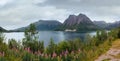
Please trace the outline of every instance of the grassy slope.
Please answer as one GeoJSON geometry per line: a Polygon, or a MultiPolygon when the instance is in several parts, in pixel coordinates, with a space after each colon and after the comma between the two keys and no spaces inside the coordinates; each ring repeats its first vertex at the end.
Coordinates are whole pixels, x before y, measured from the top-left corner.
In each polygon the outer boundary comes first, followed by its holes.
{"type": "Polygon", "coordinates": [[[120,39],[116,39],[118,40],[113,41],[111,48],[104,54],[99,57],[97,57],[99,58],[94,61],[120,61],[120,39]]]}
{"type": "Polygon", "coordinates": [[[112,43],[112,48],[119,49],[120,49],[120,39],[118,39],[112,43]]]}

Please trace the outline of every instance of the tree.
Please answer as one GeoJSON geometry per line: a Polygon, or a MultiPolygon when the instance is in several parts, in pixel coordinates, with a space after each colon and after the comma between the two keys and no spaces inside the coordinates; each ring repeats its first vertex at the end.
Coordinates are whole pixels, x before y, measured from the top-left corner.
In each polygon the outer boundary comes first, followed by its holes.
{"type": "Polygon", "coordinates": [[[29,28],[25,30],[25,37],[27,41],[32,41],[37,39],[37,34],[36,36],[37,33],[36,28],[34,24],[30,24],[29,28]]]}
{"type": "Polygon", "coordinates": [[[82,48],[82,44],[83,44],[81,40],[79,39],[74,39],[76,40],[72,40],[68,42],[70,45],[70,49],[69,47],[70,51],[74,50],[78,50],[78,49],[82,48]]]}
{"type": "Polygon", "coordinates": [[[0,33],[0,43],[4,43],[3,42],[5,38],[5,35],[1,32],[0,33]]]}
{"type": "Polygon", "coordinates": [[[68,50],[69,52],[71,50],[71,46],[69,42],[68,44],[68,41],[63,41],[59,43],[58,46],[58,50],[59,54],[60,52],[68,50]]]}
{"type": "Polygon", "coordinates": [[[95,36],[96,41],[95,39],[96,43],[96,46],[98,46],[98,45],[103,43],[108,37],[108,33],[104,30],[100,31],[97,31],[96,38],[95,36]]]}
{"type": "Polygon", "coordinates": [[[120,29],[119,27],[118,33],[117,37],[118,36],[119,39],[120,37],[120,29]]]}
{"type": "Polygon", "coordinates": [[[108,33],[104,30],[102,30],[101,33],[101,41],[103,41],[107,39],[108,35],[108,33]]]}
{"type": "Polygon", "coordinates": [[[33,61],[33,55],[29,53],[25,52],[27,53],[23,53],[25,54],[22,56],[22,61],[33,61]]]}
{"type": "Polygon", "coordinates": [[[36,30],[36,28],[34,24],[30,24],[30,26],[25,32],[25,38],[23,40],[23,46],[28,48],[29,47],[32,52],[37,52],[35,51],[42,50],[43,52],[44,48],[44,43],[39,41],[38,38],[37,32],[38,33],[36,30]]]}
{"type": "Polygon", "coordinates": [[[4,44],[5,36],[1,31],[0,33],[0,52],[4,52],[7,51],[7,46],[5,42],[4,44]]]}
{"type": "Polygon", "coordinates": [[[51,39],[47,48],[47,53],[50,53],[51,54],[56,51],[56,49],[57,45],[55,44],[53,39],[51,37],[51,39]]]}
{"type": "Polygon", "coordinates": [[[9,39],[8,44],[10,49],[14,48],[18,48],[19,44],[17,43],[15,39],[9,39]]]}
{"type": "Polygon", "coordinates": [[[38,50],[40,50],[42,52],[44,52],[44,42],[42,41],[38,41],[38,48],[37,46],[38,50]]]}

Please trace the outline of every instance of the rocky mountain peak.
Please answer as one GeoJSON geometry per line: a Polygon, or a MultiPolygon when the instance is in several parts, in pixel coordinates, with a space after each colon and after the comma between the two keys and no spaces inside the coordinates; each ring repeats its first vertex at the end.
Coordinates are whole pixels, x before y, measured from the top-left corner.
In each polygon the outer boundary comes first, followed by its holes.
{"type": "Polygon", "coordinates": [[[84,14],[79,14],[78,16],[74,15],[70,15],[65,21],[64,24],[69,26],[76,25],[82,23],[92,23],[92,21],[84,14]]]}

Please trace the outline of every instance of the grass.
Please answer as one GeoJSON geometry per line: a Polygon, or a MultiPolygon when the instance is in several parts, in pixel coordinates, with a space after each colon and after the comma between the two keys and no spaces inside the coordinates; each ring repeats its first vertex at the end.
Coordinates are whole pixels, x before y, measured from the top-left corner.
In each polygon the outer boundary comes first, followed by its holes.
{"type": "Polygon", "coordinates": [[[120,49],[120,39],[115,40],[112,44],[112,48],[116,49],[120,49]]]}
{"type": "MultiPolygon", "coordinates": [[[[120,39],[117,39],[111,42],[112,43],[111,46],[108,47],[108,48],[112,49],[110,48],[115,49],[116,52],[118,52],[117,55],[115,52],[115,56],[114,54],[113,56],[114,52],[109,54],[109,55],[115,59],[120,59],[120,55],[119,51],[117,50],[120,50],[120,39]],[[111,54],[112,54],[112,55],[111,56],[111,54]]],[[[106,44],[110,42],[105,42],[102,44],[102,48],[103,47],[105,46],[106,48],[108,45],[109,44],[106,44]]],[[[101,61],[110,61],[111,59],[112,58],[107,58],[103,60],[101,61]]],[[[109,49],[108,50],[105,48],[101,49],[103,50],[102,51],[105,49],[106,49],[105,52],[105,54],[107,50],[108,52],[109,49]]],[[[104,53],[103,52],[103,54],[104,54],[104,53]]]]}
{"type": "Polygon", "coordinates": [[[104,61],[110,61],[109,57],[108,59],[101,60],[104,61]]]}
{"type": "MultiPolygon", "coordinates": [[[[118,49],[119,51],[120,47],[120,39],[118,39],[112,43],[112,48],[114,49],[118,49]]],[[[113,57],[117,59],[120,59],[120,53],[114,56],[113,57]]]]}
{"type": "Polygon", "coordinates": [[[116,58],[114,59],[120,59],[120,54],[118,54],[112,57],[116,58]]]}
{"type": "MultiPolygon", "coordinates": [[[[120,39],[115,40],[112,44],[112,48],[115,49],[120,50],[120,39]]],[[[114,57],[116,59],[120,59],[120,53],[116,55],[112,55],[112,57],[114,57]]]]}

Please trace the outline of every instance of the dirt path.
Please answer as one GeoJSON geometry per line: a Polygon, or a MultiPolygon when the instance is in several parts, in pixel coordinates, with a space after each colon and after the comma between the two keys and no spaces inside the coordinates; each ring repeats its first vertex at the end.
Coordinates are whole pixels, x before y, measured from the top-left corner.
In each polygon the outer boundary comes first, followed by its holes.
{"type": "Polygon", "coordinates": [[[119,39],[117,40],[114,42],[113,42],[112,46],[109,51],[108,51],[104,54],[99,57],[97,57],[99,58],[94,61],[120,61],[120,39],[119,39]]]}

